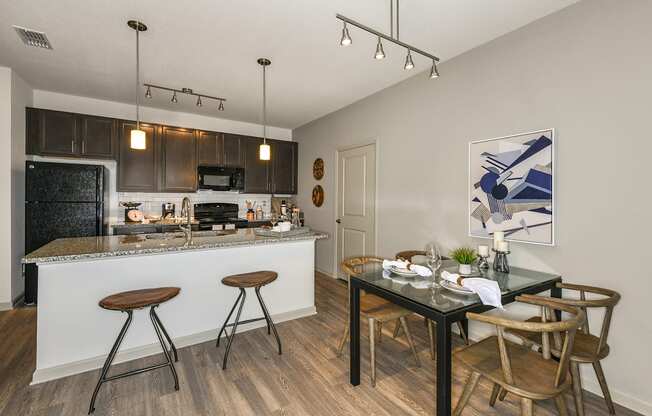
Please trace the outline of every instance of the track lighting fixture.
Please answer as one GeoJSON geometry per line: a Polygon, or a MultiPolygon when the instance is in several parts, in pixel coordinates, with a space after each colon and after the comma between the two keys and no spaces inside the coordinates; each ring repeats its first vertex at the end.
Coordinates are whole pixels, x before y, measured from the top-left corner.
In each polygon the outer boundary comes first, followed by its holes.
{"type": "Polygon", "coordinates": [[[433,59],[432,66],[429,78],[431,79],[438,78],[439,76],[439,74],[436,62],[433,59]]]}
{"type": "Polygon", "coordinates": [[[405,62],[404,69],[406,70],[410,70],[414,68],[414,62],[413,62],[410,50],[409,48],[408,51],[405,62]]]}
{"type": "Polygon", "coordinates": [[[352,40],[349,33],[346,22],[344,22],[342,32],[342,36],[340,41],[340,45],[343,46],[348,46],[352,44],[352,40]]]}
{"type": "Polygon", "coordinates": [[[378,37],[377,47],[376,50],[375,55],[375,59],[380,60],[385,58],[386,57],[380,37],[378,37]]]}
{"type": "Polygon", "coordinates": [[[180,89],[167,87],[148,83],[142,84],[147,88],[146,97],[151,98],[151,89],[159,90],[168,91],[173,93],[170,101],[173,103],[178,103],[178,99],[177,94],[184,94],[193,96],[197,97],[196,106],[201,108],[203,105],[203,99],[207,99],[212,100],[219,101],[217,108],[220,111],[224,111],[226,98],[214,96],[198,93],[194,91],[190,88],[182,88],[180,89]]]}
{"type": "Polygon", "coordinates": [[[378,60],[384,59],[386,55],[383,48],[382,40],[385,40],[408,50],[404,66],[404,70],[410,70],[414,68],[414,62],[411,53],[412,52],[432,60],[433,64],[430,73],[430,79],[439,77],[437,65],[439,58],[434,55],[415,47],[400,40],[399,31],[399,27],[400,23],[399,14],[400,9],[399,4],[399,0],[396,0],[396,7],[394,7],[394,0],[390,0],[390,35],[386,34],[340,14],[336,14],[336,18],[343,22],[342,34],[340,42],[340,45],[347,46],[352,44],[352,40],[347,25],[349,24],[356,27],[377,37],[378,39],[374,58],[378,60]],[[396,26],[396,31],[393,30],[396,26]]]}

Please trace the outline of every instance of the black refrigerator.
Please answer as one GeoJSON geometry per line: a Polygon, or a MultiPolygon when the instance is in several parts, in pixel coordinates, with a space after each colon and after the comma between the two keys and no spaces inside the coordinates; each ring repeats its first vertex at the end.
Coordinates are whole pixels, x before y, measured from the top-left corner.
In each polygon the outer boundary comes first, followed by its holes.
{"type": "MultiPolygon", "coordinates": [[[[108,186],[105,167],[100,165],[71,164],[27,161],[26,166],[25,251],[27,254],[56,239],[68,237],[99,236],[106,234],[108,214],[108,202],[108,186]]],[[[38,271],[36,265],[25,265],[25,303],[30,304],[37,304],[38,271]]]]}

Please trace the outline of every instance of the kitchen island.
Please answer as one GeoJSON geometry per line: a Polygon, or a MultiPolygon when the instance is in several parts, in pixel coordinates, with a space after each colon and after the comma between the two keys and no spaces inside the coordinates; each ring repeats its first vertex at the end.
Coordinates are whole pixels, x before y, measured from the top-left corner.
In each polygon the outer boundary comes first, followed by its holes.
{"type": "MultiPolygon", "coordinates": [[[[23,263],[35,263],[39,266],[38,282],[37,357],[32,383],[38,383],[101,367],[125,318],[121,313],[104,310],[98,306],[98,301],[107,295],[123,291],[153,287],[176,286],[181,288],[180,295],[160,307],[157,311],[178,348],[214,339],[238,293],[236,289],[224,286],[219,281],[226,275],[262,270],[271,270],[278,273],[278,280],[261,290],[275,323],[315,314],[314,297],[314,240],[328,238],[326,234],[311,231],[303,234],[283,237],[261,237],[251,229],[241,229],[236,231],[196,232],[190,245],[180,233],[72,238],[56,240],[25,256],[23,263]]],[[[132,325],[116,358],[116,363],[160,353],[160,348],[154,331],[148,320],[147,310],[135,312],[132,325]]],[[[260,311],[254,297],[245,304],[242,320],[259,317],[260,311]]],[[[264,326],[264,321],[239,326],[238,331],[264,326]]]]}

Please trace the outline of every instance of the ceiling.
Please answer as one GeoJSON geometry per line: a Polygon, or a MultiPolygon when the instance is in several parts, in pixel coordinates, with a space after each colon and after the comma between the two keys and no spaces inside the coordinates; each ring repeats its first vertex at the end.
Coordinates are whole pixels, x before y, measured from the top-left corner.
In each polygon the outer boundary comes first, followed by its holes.
{"type": "MultiPolygon", "coordinates": [[[[220,112],[206,101],[200,109],[191,97],[179,96],[178,104],[172,104],[168,93],[153,91],[154,97],[145,105],[248,122],[261,122],[261,71],[255,59],[266,56],[273,61],[268,73],[268,124],[293,129],[429,68],[429,61],[414,54],[416,69],[403,71],[404,49],[384,43],[387,59],[379,62],[373,59],[376,39],[356,28],[350,29],[354,44],[346,49],[339,46],[341,24],[334,16],[339,13],[385,32],[389,32],[389,0],[196,0],[190,1],[130,0],[36,0],[24,1],[0,0],[0,65],[13,67],[33,88],[122,102],[135,102],[135,32],[126,26],[126,20],[138,18],[150,27],[141,37],[141,81],[179,88],[188,87],[198,92],[227,98],[226,111],[220,112]],[[53,50],[26,47],[11,26],[17,25],[45,32],[53,46],[53,50]]],[[[401,40],[438,56],[444,61],[569,5],[578,0],[404,0],[401,4],[401,40]]]]}

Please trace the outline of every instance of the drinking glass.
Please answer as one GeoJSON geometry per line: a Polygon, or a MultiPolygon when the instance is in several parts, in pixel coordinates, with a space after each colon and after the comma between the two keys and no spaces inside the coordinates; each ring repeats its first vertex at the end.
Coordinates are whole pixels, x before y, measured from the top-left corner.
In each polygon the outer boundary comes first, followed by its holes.
{"type": "Polygon", "coordinates": [[[275,212],[277,211],[272,211],[270,215],[270,222],[272,225],[274,228],[279,221],[278,214],[275,212]]]}
{"type": "Polygon", "coordinates": [[[425,251],[427,259],[427,263],[433,273],[433,286],[436,287],[438,286],[438,276],[437,272],[442,264],[442,260],[440,251],[436,243],[432,242],[427,244],[424,251],[425,251]]]}

